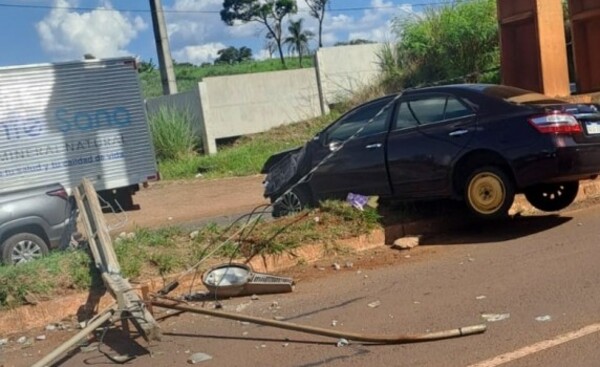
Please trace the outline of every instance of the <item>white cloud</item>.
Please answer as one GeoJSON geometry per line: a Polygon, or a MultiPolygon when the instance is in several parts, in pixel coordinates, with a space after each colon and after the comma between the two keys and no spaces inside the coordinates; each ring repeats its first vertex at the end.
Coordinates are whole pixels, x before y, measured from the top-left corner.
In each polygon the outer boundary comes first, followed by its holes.
{"type": "Polygon", "coordinates": [[[178,62],[189,62],[193,64],[199,65],[205,62],[213,62],[218,56],[217,52],[222,49],[226,48],[227,46],[221,43],[209,43],[201,45],[193,46],[187,46],[174,52],[173,53],[173,58],[178,62]]]}
{"type": "Polygon", "coordinates": [[[132,17],[118,11],[106,11],[113,8],[109,1],[103,1],[96,10],[85,12],[72,11],[64,8],[75,6],[77,2],[65,0],[54,0],[55,8],[43,19],[35,25],[41,42],[42,48],[55,59],[61,60],[70,59],[81,59],[86,52],[97,57],[108,57],[121,56],[130,54],[126,48],[138,35],[142,31],[149,27],[140,16],[132,17]]]}

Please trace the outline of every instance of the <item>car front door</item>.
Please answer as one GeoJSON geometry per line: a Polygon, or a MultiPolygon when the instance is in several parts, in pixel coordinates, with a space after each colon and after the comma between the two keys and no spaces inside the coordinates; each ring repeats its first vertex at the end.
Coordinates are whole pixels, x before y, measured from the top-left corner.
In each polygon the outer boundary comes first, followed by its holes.
{"type": "Polygon", "coordinates": [[[417,97],[407,97],[401,100],[398,106],[388,141],[388,160],[390,178],[395,196],[401,198],[423,198],[445,196],[449,194],[451,189],[451,165],[475,134],[476,115],[472,109],[458,98],[450,95],[425,95],[417,97]]]}
{"type": "Polygon", "coordinates": [[[391,194],[391,189],[387,172],[385,156],[386,142],[393,107],[390,103],[394,97],[389,96],[359,107],[344,116],[319,135],[318,146],[312,154],[313,167],[321,162],[326,156],[335,151],[334,155],[323,164],[312,176],[310,180],[310,187],[317,200],[332,198],[343,199],[349,192],[365,195],[376,195],[387,196],[391,194]],[[340,148],[341,144],[363,127],[363,131],[353,139],[348,141],[340,148]]]}

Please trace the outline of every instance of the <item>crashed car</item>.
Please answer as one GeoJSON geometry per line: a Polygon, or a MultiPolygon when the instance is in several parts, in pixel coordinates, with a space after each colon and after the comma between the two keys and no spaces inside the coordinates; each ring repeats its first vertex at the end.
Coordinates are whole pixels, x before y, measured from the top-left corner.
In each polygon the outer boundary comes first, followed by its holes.
{"type": "Polygon", "coordinates": [[[266,174],[264,196],[275,202],[273,215],[278,216],[313,206],[326,199],[343,199],[350,193],[400,200],[424,200],[450,198],[464,201],[471,213],[480,218],[498,218],[506,215],[517,193],[522,193],[533,206],[543,211],[558,211],[570,205],[577,195],[580,180],[596,178],[600,170],[600,115],[598,105],[571,103],[526,90],[507,86],[483,84],[463,84],[407,90],[400,94],[389,95],[363,104],[346,113],[301,147],[270,156],[261,171],[266,174]]]}

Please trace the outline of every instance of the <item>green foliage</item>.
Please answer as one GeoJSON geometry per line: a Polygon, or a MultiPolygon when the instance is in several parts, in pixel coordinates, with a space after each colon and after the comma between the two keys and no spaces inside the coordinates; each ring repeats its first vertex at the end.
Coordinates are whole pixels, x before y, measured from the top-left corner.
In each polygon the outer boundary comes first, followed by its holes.
{"type": "Polygon", "coordinates": [[[349,41],[336,42],[334,45],[335,46],[358,45],[365,44],[372,44],[377,42],[369,40],[363,39],[353,39],[349,41]]]}
{"type": "Polygon", "coordinates": [[[499,39],[495,0],[464,1],[434,9],[427,9],[422,17],[399,18],[395,20],[394,28],[399,40],[395,47],[387,49],[380,57],[386,77],[386,81],[391,89],[423,85],[441,81],[450,82],[477,82],[483,79],[490,80],[498,79],[493,75],[482,75],[487,71],[499,68],[499,39]]]}
{"type": "Polygon", "coordinates": [[[179,159],[194,154],[198,144],[198,140],[192,128],[192,120],[191,115],[188,110],[182,110],[165,107],[161,107],[159,111],[150,117],[150,128],[158,161],[165,160],[170,160],[179,159]]]}
{"type": "Polygon", "coordinates": [[[288,28],[289,36],[284,40],[284,44],[287,44],[290,52],[298,54],[300,66],[302,65],[302,56],[307,54],[310,52],[308,44],[309,40],[313,38],[314,34],[308,30],[304,30],[302,24],[304,19],[300,19],[296,21],[291,21],[288,28]]]}
{"type": "Polygon", "coordinates": [[[244,46],[238,49],[235,46],[231,46],[220,50],[216,53],[220,56],[213,62],[216,64],[232,64],[239,63],[252,60],[252,50],[244,46]]]}
{"type": "MultiPolygon", "coordinates": [[[[240,63],[211,65],[212,64],[204,64],[204,66],[197,66],[182,64],[177,64],[174,66],[179,93],[191,90],[205,77],[209,77],[230,75],[276,71],[287,69],[296,69],[301,67],[297,58],[286,58],[286,66],[284,67],[280,61],[272,59],[257,61],[245,61],[240,63]]],[[[159,97],[163,94],[160,75],[157,69],[149,72],[140,73],[140,77],[143,93],[145,98],[159,97]]],[[[313,62],[312,57],[303,61],[302,67],[313,67],[313,62]]]]}
{"type": "Polygon", "coordinates": [[[285,61],[282,49],[282,23],[284,18],[289,15],[297,13],[297,7],[296,0],[224,0],[223,4],[223,8],[220,13],[221,18],[227,25],[233,26],[237,20],[244,23],[251,22],[257,22],[262,24],[266,27],[268,36],[275,40],[278,48],[282,64],[285,65],[285,61]]]}

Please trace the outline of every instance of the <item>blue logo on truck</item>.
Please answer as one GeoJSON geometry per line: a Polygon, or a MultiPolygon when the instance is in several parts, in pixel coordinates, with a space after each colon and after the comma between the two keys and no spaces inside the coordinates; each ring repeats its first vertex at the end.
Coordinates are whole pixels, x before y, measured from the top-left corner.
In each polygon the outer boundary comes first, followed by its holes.
{"type": "Polygon", "coordinates": [[[72,130],[85,131],[97,130],[106,127],[120,127],[128,125],[131,123],[131,116],[129,111],[123,107],[117,107],[112,109],[99,109],[88,111],[80,111],[73,113],[66,108],[61,108],[57,109],[55,115],[59,125],[59,130],[63,132],[68,132],[72,130]]]}

